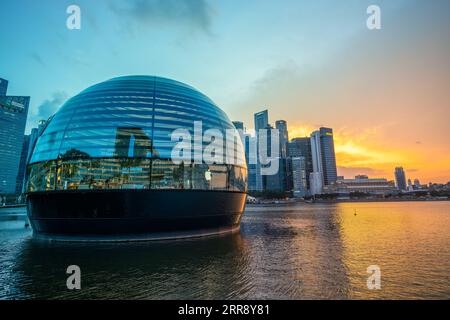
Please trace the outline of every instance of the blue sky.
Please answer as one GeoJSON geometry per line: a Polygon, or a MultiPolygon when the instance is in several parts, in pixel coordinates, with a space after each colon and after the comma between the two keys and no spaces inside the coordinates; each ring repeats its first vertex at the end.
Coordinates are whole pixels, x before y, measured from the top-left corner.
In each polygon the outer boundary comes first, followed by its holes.
{"type": "MultiPolygon", "coordinates": [[[[256,82],[272,69],[286,63],[293,63],[311,68],[323,64],[356,33],[365,31],[366,8],[371,1],[345,1],[345,5],[338,1],[285,1],[165,0],[151,1],[137,0],[59,1],[55,0],[33,1],[1,1],[0,20],[0,41],[5,49],[0,52],[1,76],[10,80],[10,94],[31,95],[32,101],[28,130],[41,117],[49,116],[47,109],[52,112],[59,103],[91,84],[119,75],[132,74],[155,74],[174,78],[192,84],[207,94],[232,116],[236,116],[234,108],[256,82]],[[82,30],[68,30],[65,25],[67,16],[66,9],[69,4],[78,4],[82,14],[82,30]]],[[[383,13],[388,14],[402,6],[403,1],[385,1],[383,13]]]]}
{"type": "Polygon", "coordinates": [[[214,100],[234,120],[243,120],[248,128],[253,128],[253,113],[267,107],[272,121],[286,119],[292,135],[305,135],[319,125],[334,127],[340,173],[347,174],[391,175],[394,165],[403,165],[420,178],[439,180],[450,179],[449,117],[450,49],[450,1],[444,0],[239,0],[39,0],[1,0],[0,5],[0,77],[10,80],[9,94],[32,96],[27,132],[42,118],[46,118],[58,109],[64,101],[90,85],[119,75],[140,74],[164,76],[191,84],[214,100]],[[366,27],[366,8],[372,4],[380,5],[382,13],[382,30],[370,32],[366,27]],[[81,6],[82,30],[67,30],[66,25],[66,8],[73,3],[81,6]],[[427,162],[431,154],[435,164],[427,162]]]}

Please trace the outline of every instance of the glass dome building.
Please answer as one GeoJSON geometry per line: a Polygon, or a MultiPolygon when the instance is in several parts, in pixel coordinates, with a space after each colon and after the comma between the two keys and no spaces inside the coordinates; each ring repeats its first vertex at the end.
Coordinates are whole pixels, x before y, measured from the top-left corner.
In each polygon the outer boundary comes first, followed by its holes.
{"type": "Polygon", "coordinates": [[[112,79],[92,86],[68,100],[50,120],[37,141],[28,164],[27,201],[29,219],[36,235],[92,237],[165,238],[210,234],[238,229],[245,202],[247,183],[247,172],[243,147],[238,133],[225,113],[206,96],[189,85],[165,78],[149,76],[126,76],[112,79]],[[173,132],[178,129],[190,134],[192,138],[186,146],[193,146],[182,158],[174,159],[173,152],[180,140],[174,139],[173,132]],[[223,151],[223,161],[207,162],[194,156],[205,151],[212,144],[218,145],[214,152],[218,154],[223,151]],[[203,135],[198,138],[199,123],[202,135],[212,128],[222,134],[224,138],[232,136],[231,143],[218,144],[216,138],[205,139],[203,135]]]}

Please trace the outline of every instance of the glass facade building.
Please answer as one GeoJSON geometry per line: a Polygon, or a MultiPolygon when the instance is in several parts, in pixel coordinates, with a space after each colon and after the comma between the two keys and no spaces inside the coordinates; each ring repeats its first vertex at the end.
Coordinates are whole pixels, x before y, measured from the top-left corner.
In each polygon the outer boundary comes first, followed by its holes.
{"type": "Polygon", "coordinates": [[[31,134],[29,135],[25,135],[24,138],[20,159],[18,172],[16,182],[16,188],[15,193],[17,194],[21,194],[23,190],[23,187],[25,176],[27,162],[27,158],[29,151],[30,144],[31,134]]]}
{"type": "Polygon", "coordinates": [[[278,162],[278,170],[276,174],[263,176],[264,186],[264,191],[275,192],[284,192],[288,190],[288,183],[287,179],[289,178],[286,174],[289,166],[290,169],[290,164],[288,164],[288,160],[285,158],[279,158],[273,160],[278,162]]]}
{"type": "MultiPolygon", "coordinates": [[[[23,96],[8,96],[0,94],[0,194],[14,194],[16,190],[16,182],[19,171],[19,166],[24,138],[24,134],[28,111],[30,98],[23,96]]],[[[0,86],[0,90],[6,95],[7,81],[1,79],[0,86]]]]}
{"type": "MultiPolygon", "coordinates": [[[[264,180],[261,174],[261,164],[259,161],[259,157],[256,157],[256,163],[249,165],[249,188],[250,190],[259,192],[264,191],[264,180]]],[[[256,143],[257,144],[256,153],[257,155],[259,152],[259,136],[260,130],[267,129],[269,125],[268,110],[264,110],[254,114],[254,124],[256,143]]]]}
{"type": "Polygon", "coordinates": [[[257,169],[258,165],[256,161],[257,138],[249,134],[244,134],[244,143],[246,159],[248,172],[248,191],[262,191],[257,188],[257,169]],[[253,144],[253,149],[251,148],[253,144]]]}
{"type": "Polygon", "coordinates": [[[395,173],[395,180],[397,189],[402,191],[407,190],[406,177],[403,167],[396,167],[395,170],[394,175],[395,173]]]}
{"type": "Polygon", "coordinates": [[[300,138],[295,138],[290,141],[288,145],[288,153],[289,157],[293,158],[302,157],[304,158],[304,164],[306,173],[306,181],[307,185],[306,189],[310,189],[310,181],[309,176],[313,171],[312,149],[311,148],[311,139],[308,137],[304,137],[300,138]]]}
{"type": "Polygon", "coordinates": [[[280,148],[279,146],[280,153],[280,157],[282,158],[286,158],[288,154],[288,145],[289,139],[288,135],[287,122],[284,120],[277,120],[275,123],[275,127],[279,132],[280,148]]]}
{"type": "MultiPolygon", "coordinates": [[[[71,215],[83,215],[84,210],[95,208],[97,214],[88,218],[110,217],[139,216],[149,228],[135,232],[152,231],[164,219],[174,219],[188,209],[196,199],[208,205],[197,210],[199,217],[190,216],[190,220],[198,218],[207,211],[224,215],[229,214],[235,218],[226,221],[234,226],[239,222],[247,189],[247,171],[244,151],[239,134],[225,113],[206,96],[189,85],[165,78],[149,76],[127,76],[112,79],[90,87],[68,100],[50,120],[37,141],[29,161],[27,191],[37,221],[44,212],[35,207],[42,201],[32,195],[46,194],[46,199],[53,194],[78,194],[113,191],[125,201],[131,201],[128,197],[136,197],[135,202],[143,205],[137,208],[123,207],[119,210],[108,209],[91,197],[89,207],[76,212],[71,215]],[[191,160],[200,147],[202,152],[212,142],[205,138],[197,144],[193,136],[200,120],[202,132],[212,129],[218,130],[225,139],[232,132],[231,143],[223,143],[219,148],[223,148],[224,162],[213,163],[186,161],[173,161],[172,152],[179,140],[173,138],[172,133],[179,128],[191,134],[191,160]],[[239,196],[238,205],[230,209],[223,203],[216,211],[207,200],[208,194],[195,192],[235,193],[239,196]],[[169,209],[175,205],[184,205],[184,209],[177,208],[169,209]],[[168,196],[164,191],[179,191],[168,196]],[[155,216],[159,217],[158,223],[151,223],[155,216]],[[162,204],[162,198],[168,200],[162,204]]],[[[132,230],[110,227],[109,232],[127,232],[132,230]]],[[[61,213],[55,208],[54,217],[61,213]]],[[[72,226],[63,230],[74,231],[72,226]]],[[[219,195],[218,200],[228,198],[219,195]]],[[[38,224],[43,229],[52,229],[38,224]]],[[[168,228],[160,225],[162,231],[168,228]]],[[[189,218],[184,215],[182,220],[189,218]]]]}
{"type": "Polygon", "coordinates": [[[334,146],[333,131],[331,128],[325,128],[323,127],[319,129],[320,135],[320,144],[322,163],[324,185],[331,185],[336,182],[337,178],[337,170],[335,152],[334,146]]]}
{"type": "Polygon", "coordinates": [[[260,129],[264,129],[269,125],[268,110],[265,110],[254,114],[254,118],[255,130],[257,136],[260,129]]]}
{"type": "Polygon", "coordinates": [[[123,77],[113,79],[91,87],[69,100],[51,120],[38,140],[32,155],[29,166],[30,178],[28,185],[28,192],[39,191],[85,189],[196,189],[246,191],[246,173],[245,157],[240,139],[236,140],[233,151],[237,165],[223,164],[211,165],[186,163],[174,164],[171,158],[171,153],[177,142],[171,139],[172,132],[177,129],[187,129],[194,137],[194,121],[202,121],[203,132],[209,129],[219,129],[226,138],[226,130],[235,128],[223,111],[204,95],[187,85],[167,79],[154,77],[123,77]]]}
{"type": "Polygon", "coordinates": [[[305,157],[299,156],[301,157],[295,157],[291,158],[292,164],[292,168],[293,190],[293,195],[296,197],[303,197],[308,194],[307,177],[306,164],[305,157]]]}

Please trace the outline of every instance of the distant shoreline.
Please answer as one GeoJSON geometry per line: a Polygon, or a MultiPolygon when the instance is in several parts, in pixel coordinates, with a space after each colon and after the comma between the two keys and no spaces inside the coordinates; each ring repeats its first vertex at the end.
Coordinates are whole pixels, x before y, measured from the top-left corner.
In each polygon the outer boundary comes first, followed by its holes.
{"type": "MultiPolygon", "coordinates": [[[[351,203],[358,202],[427,202],[446,201],[450,201],[450,199],[341,199],[338,199],[334,200],[317,200],[312,203],[343,203],[347,202],[351,203]]],[[[309,202],[304,202],[307,203],[309,202]]]]}
{"type": "Polygon", "coordinates": [[[276,199],[270,200],[264,200],[260,202],[254,203],[247,203],[247,205],[252,205],[259,206],[257,205],[278,204],[303,203],[312,205],[317,204],[324,204],[347,203],[354,203],[377,202],[435,202],[450,201],[450,199],[436,199],[430,198],[432,199],[340,199],[326,200],[322,199],[313,201],[315,202],[304,201],[299,199],[277,200],[276,199]]]}

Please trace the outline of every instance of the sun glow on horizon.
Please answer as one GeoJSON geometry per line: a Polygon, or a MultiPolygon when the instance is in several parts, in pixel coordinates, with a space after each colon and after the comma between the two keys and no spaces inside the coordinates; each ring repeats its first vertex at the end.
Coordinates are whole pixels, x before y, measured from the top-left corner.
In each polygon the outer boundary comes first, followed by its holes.
{"type": "MultiPolygon", "coordinates": [[[[385,143],[379,136],[379,131],[372,128],[358,133],[348,131],[346,128],[334,128],[334,139],[338,174],[351,177],[357,174],[366,174],[371,177],[383,177],[393,181],[394,177],[394,169],[398,166],[403,166],[407,174],[407,178],[413,179],[417,178],[423,183],[434,182],[439,183],[445,183],[450,180],[450,169],[445,169],[450,167],[450,155],[437,159],[431,159],[418,151],[416,148],[406,146],[403,148],[387,147],[388,143],[385,143]]],[[[318,129],[310,125],[301,125],[289,127],[289,139],[300,137],[309,137],[311,132],[318,129]]]]}

